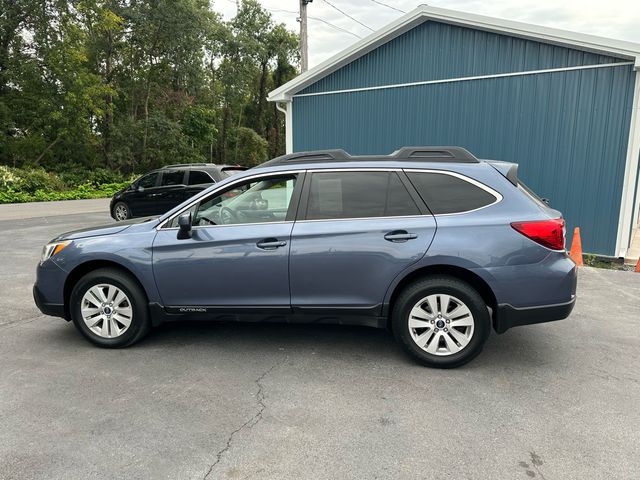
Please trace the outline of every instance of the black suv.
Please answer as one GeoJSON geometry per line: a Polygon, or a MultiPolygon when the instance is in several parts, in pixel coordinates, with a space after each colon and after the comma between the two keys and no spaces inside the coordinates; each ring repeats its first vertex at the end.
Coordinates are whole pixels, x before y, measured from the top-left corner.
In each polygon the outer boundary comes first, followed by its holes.
{"type": "Polygon", "coordinates": [[[171,165],[152,171],[138,179],[128,187],[116,193],[111,200],[110,209],[111,215],[116,221],[120,221],[135,217],[139,217],[161,215],[207,187],[237,173],[247,169],[238,165],[220,165],[201,163],[185,164],[171,165]]]}

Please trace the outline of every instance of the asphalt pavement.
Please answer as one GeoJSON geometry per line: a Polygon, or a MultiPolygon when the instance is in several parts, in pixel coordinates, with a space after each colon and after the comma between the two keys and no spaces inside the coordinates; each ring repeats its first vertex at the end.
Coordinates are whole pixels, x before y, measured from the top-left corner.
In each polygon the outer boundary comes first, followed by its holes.
{"type": "Polygon", "coordinates": [[[136,346],[119,351],[93,348],[64,320],[41,315],[32,301],[31,288],[42,245],[65,230],[112,222],[104,208],[62,201],[53,207],[45,204],[0,209],[0,479],[532,479],[638,479],[640,468],[640,274],[584,268],[580,269],[577,305],[569,320],[519,328],[491,337],[483,353],[469,365],[455,370],[435,370],[421,367],[405,356],[386,331],[358,327],[205,323],[163,325],[136,346]]]}

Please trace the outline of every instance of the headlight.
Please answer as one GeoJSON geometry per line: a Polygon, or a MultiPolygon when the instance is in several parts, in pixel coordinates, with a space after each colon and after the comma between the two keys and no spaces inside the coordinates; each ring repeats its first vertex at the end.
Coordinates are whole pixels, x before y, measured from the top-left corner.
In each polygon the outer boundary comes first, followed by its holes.
{"type": "Polygon", "coordinates": [[[72,243],[71,239],[66,241],[56,242],[47,244],[43,249],[42,253],[41,262],[43,262],[58,253],[72,243]]]}

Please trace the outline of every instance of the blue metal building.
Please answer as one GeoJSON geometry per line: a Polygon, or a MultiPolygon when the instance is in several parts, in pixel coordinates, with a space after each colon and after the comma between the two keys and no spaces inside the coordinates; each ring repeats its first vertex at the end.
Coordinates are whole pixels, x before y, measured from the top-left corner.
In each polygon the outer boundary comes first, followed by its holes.
{"type": "Polygon", "coordinates": [[[353,154],[387,154],[402,146],[429,145],[460,145],[482,158],[519,162],[519,177],[566,215],[568,230],[580,225],[585,252],[614,256],[626,256],[633,228],[637,228],[639,203],[638,184],[640,145],[639,93],[640,45],[426,6],[422,6],[270,93],[269,100],[279,102],[279,108],[286,112],[288,152],[340,147],[353,154]]]}

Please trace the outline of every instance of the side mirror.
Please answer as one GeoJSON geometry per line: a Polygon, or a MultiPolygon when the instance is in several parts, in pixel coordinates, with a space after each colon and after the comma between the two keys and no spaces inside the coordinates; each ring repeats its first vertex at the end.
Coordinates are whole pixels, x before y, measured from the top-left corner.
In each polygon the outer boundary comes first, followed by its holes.
{"type": "Polygon", "coordinates": [[[191,238],[192,234],[192,212],[187,212],[180,215],[178,219],[179,230],[178,233],[177,238],[181,240],[184,239],[191,238]]]}

